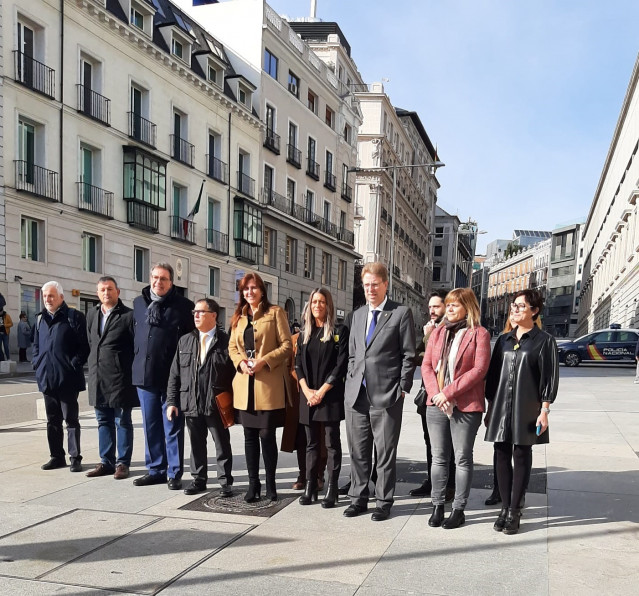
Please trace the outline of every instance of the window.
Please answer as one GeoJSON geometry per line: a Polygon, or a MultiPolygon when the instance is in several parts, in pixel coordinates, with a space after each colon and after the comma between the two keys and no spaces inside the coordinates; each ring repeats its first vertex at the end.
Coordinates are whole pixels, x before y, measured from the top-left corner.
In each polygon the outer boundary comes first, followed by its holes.
{"type": "Polygon", "coordinates": [[[286,190],[287,194],[287,198],[293,203],[295,202],[296,184],[295,180],[289,179],[287,179],[286,190]]]}
{"type": "Polygon", "coordinates": [[[220,293],[220,269],[216,267],[209,267],[209,295],[215,297],[219,297],[220,293]]]}
{"type": "Polygon", "coordinates": [[[326,172],[332,175],[333,171],[333,154],[329,151],[327,149],[326,154],[326,164],[325,166],[326,172]]]}
{"type": "Polygon", "coordinates": [[[277,81],[278,75],[278,58],[272,54],[269,50],[265,48],[264,53],[264,71],[277,81]]]}
{"type": "Polygon", "coordinates": [[[265,266],[276,267],[277,244],[276,239],[276,231],[265,226],[263,236],[263,263],[265,266]]]}
{"type": "Polygon", "coordinates": [[[239,102],[245,106],[250,109],[252,105],[252,92],[250,88],[240,80],[238,83],[238,90],[237,97],[239,102]]]}
{"type": "Polygon", "coordinates": [[[208,212],[207,216],[208,228],[217,231],[221,231],[221,202],[215,199],[209,197],[208,202],[208,212]]]}
{"type": "Polygon", "coordinates": [[[441,281],[441,268],[437,266],[433,267],[433,281],[441,281]]]}
{"type": "Polygon", "coordinates": [[[43,128],[21,117],[18,118],[18,159],[21,163],[18,172],[19,182],[23,184],[33,185],[36,181],[36,175],[35,170],[36,168],[35,159],[37,147],[40,143],[36,143],[38,129],[43,128]]]}
{"type": "Polygon", "coordinates": [[[183,46],[181,42],[174,38],[172,38],[171,53],[180,59],[183,59],[183,46]]]}
{"type": "Polygon", "coordinates": [[[345,123],[343,133],[343,137],[346,143],[351,144],[352,142],[353,135],[352,134],[352,128],[350,125],[346,124],[345,123]]]}
{"type": "Polygon", "coordinates": [[[44,222],[26,217],[21,217],[21,257],[33,261],[44,261],[43,239],[44,222]]]}
{"type": "Polygon", "coordinates": [[[437,257],[441,257],[443,253],[443,248],[440,244],[440,246],[434,246],[434,256],[437,257]]]}
{"type": "Polygon", "coordinates": [[[155,146],[156,138],[156,125],[149,120],[149,107],[150,103],[148,91],[137,84],[131,85],[130,96],[129,136],[136,140],[151,146],[155,146]]]}
{"type": "Polygon", "coordinates": [[[159,210],[166,210],[166,162],[155,156],[133,146],[124,146],[124,185],[123,198],[127,201],[133,201],[145,203],[159,210]]]}
{"type": "Polygon", "coordinates": [[[346,228],[346,219],[347,215],[345,211],[340,211],[340,217],[339,224],[340,230],[345,230],[346,228]]]}
{"type": "Polygon", "coordinates": [[[342,290],[346,290],[347,280],[347,261],[340,259],[338,263],[338,289],[342,290]]]}
{"type": "Polygon", "coordinates": [[[214,131],[209,131],[208,138],[207,171],[208,175],[218,181],[226,183],[227,181],[227,173],[226,164],[221,161],[222,151],[222,139],[221,135],[214,131]]]}
{"type": "Polygon", "coordinates": [[[322,276],[321,283],[326,286],[330,286],[331,282],[332,255],[326,252],[323,252],[322,257],[322,276]]]}
{"type": "Polygon", "coordinates": [[[308,92],[308,102],[307,100],[308,109],[314,113],[315,114],[317,114],[318,102],[318,98],[316,94],[314,93],[309,89],[308,92]]]}
{"type": "Polygon", "coordinates": [[[173,182],[172,189],[172,215],[177,216],[181,216],[186,215],[187,207],[187,188],[179,184],[173,182]]]}
{"type": "Polygon", "coordinates": [[[443,238],[444,228],[442,227],[436,227],[435,230],[435,237],[436,239],[440,239],[443,238]]]}
{"type": "Polygon", "coordinates": [[[134,280],[141,283],[147,283],[150,267],[150,263],[149,250],[138,246],[134,246],[134,280]]]}
{"type": "Polygon", "coordinates": [[[308,139],[308,156],[309,162],[315,162],[316,154],[316,140],[309,136],[308,139]]]}
{"type": "Polygon", "coordinates": [[[296,275],[297,269],[297,240],[288,236],[286,238],[285,267],[285,271],[296,275]]]}
{"type": "Polygon", "coordinates": [[[258,257],[258,248],[261,244],[262,240],[262,217],[261,210],[256,207],[253,203],[240,198],[236,196],[234,207],[234,226],[235,256],[240,259],[254,263],[257,263],[258,257]]]}
{"type": "Polygon", "coordinates": [[[315,250],[316,248],[306,243],[304,251],[304,277],[308,279],[314,279],[315,250]]]}
{"type": "Polygon", "coordinates": [[[326,112],[325,121],[328,126],[333,129],[335,125],[335,113],[330,107],[326,106],[326,112]]]}
{"type": "Polygon", "coordinates": [[[141,30],[144,30],[144,15],[135,8],[131,6],[130,19],[130,24],[141,30]]]}
{"type": "Polygon", "coordinates": [[[305,199],[305,205],[307,212],[307,216],[311,217],[310,216],[314,211],[314,194],[311,190],[307,190],[305,199]]]}
{"type": "Polygon", "coordinates": [[[215,66],[209,63],[208,65],[207,72],[207,77],[208,81],[214,84],[219,85],[218,78],[218,71],[215,67],[215,66]]]}
{"type": "Polygon", "coordinates": [[[327,223],[331,221],[331,203],[328,201],[324,201],[323,212],[323,217],[327,223]]]}
{"type": "Polygon", "coordinates": [[[84,232],[82,235],[82,267],[84,271],[91,272],[101,272],[101,238],[98,236],[84,232]]]}
{"type": "Polygon", "coordinates": [[[266,120],[267,134],[275,132],[276,126],[276,120],[275,118],[276,114],[276,110],[273,106],[266,104],[266,120]]]}
{"type": "Polygon", "coordinates": [[[288,88],[289,92],[299,99],[299,91],[300,81],[298,77],[293,73],[289,70],[288,81],[288,88]]]}

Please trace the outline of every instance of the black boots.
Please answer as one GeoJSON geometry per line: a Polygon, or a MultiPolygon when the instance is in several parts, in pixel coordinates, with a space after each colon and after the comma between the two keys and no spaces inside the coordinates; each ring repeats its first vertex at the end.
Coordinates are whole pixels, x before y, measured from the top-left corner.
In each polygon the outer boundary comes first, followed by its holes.
{"type": "Polygon", "coordinates": [[[508,510],[506,507],[503,507],[500,512],[498,517],[494,524],[493,529],[499,532],[503,531],[504,527],[505,527],[508,510]]]}
{"type": "Polygon", "coordinates": [[[339,494],[338,484],[337,479],[329,478],[326,492],[321,504],[323,508],[333,508],[335,504],[339,499],[338,492],[339,494]]]}
{"type": "Polygon", "coordinates": [[[442,524],[443,529],[454,529],[459,527],[465,523],[465,518],[464,511],[459,509],[453,509],[449,517],[442,524]]]}
{"type": "Polygon", "coordinates": [[[423,481],[422,485],[417,488],[410,490],[409,493],[412,496],[416,496],[421,497],[426,496],[430,496],[432,488],[430,480],[428,479],[423,481]]]}
{"type": "Polygon", "coordinates": [[[315,478],[314,480],[306,480],[305,490],[304,494],[299,498],[299,503],[302,505],[309,505],[313,502],[317,501],[318,496],[317,482],[315,478]]]}
{"type": "Polygon", "coordinates": [[[505,524],[503,528],[503,533],[509,535],[516,534],[519,530],[520,526],[521,514],[521,510],[518,508],[509,508],[506,515],[505,524]]]}
{"type": "Polygon", "coordinates": [[[444,519],[444,505],[434,505],[432,513],[428,521],[428,525],[431,527],[437,527],[441,526],[444,519]]]}
{"type": "Polygon", "coordinates": [[[499,491],[498,486],[495,486],[491,494],[485,501],[485,505],[488,506],[492,506],[502,502],[502,500],[499,491]]]}
{"type": "Polygon", "coordinates": [[[249,503],[258,502],[261,498],[261,483],[257,480],[250,480],[248,490],[244,497],[245,502],[249,503]]]}

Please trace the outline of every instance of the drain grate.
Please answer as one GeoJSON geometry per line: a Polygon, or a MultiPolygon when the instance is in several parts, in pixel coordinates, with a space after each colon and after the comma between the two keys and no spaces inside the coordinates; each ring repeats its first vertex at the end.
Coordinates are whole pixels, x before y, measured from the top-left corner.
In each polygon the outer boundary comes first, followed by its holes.
{"type": "Polygon", "coordinates": [[[218,491],[205,494],[199,498],[179,508],[183,510],[250,516],[270,517],[291,503],[298,495],[288,493],[284,494],[278,494],[278,501],[271,501],[264,498],[254,503],[248,503],[244,501],[244,491],[239,490],[230,497],[222,497],[218,491]]]}

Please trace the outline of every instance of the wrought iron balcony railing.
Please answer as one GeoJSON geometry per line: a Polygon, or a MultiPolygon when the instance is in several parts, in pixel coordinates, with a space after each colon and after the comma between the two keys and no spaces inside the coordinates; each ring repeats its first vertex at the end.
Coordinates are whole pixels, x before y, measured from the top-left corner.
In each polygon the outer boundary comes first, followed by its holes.
{"type": "Polygon", "coordinates": [[[191,220],[178,216],[170,216],[170,228],[171,238],[179,240],[191,244],[195,244],[195,234],[196,224],[191,220]]]}
{"type": "Polygon", "coordinates": [[[25,86],[50,98],[55,99],[55,71],[49,67],[30,56],[18,50],[14,50],[15,80],[25,86]]]}
{"type": "Polygon", "coordinates": [[[306,173],[315,180],[319,180],[320,171],[320,167],[319,163],[310,158],[308,158],[307,162],[307,166],[306,173]]]}
{"type": "Polygon", "coordinates": [[[228,165],[224,162],[210,154],[206,155],[207,168],[207,172],[208,176],[227,185],[228,181],[228,165]]]}
{"type": "Polygon", "coordinates": [[[212,228],[206,228],[207,245],[207,249],[213,252],[228,255],[228,235],[212,228]]]}
{"type": "Polygon", "coordinates": [[[193,168],[195,146],[186,140],[176,135],[172,134],[170,136],[171,156],[175,159],[193,168]]]}
{"type": "Polygon", "coordinates": [[[133,227],[154,233],[158,233],[159,223],[159,211],[143,203],[136,201],[127,201],[127,223],[133,227]]]}
{"type": "Polygon", "coordinates": [[[289,163],[298,169],[301,169],[301,152],[295,145],[289,144],[287,146],[287,162],[289,163]]]}
{"type": "Polygon", "coordinates": [[[129,120],[129,137],[154,148],[156,147],[156,125],[139,114],[135,112],[128,112],[129,120]]]}
{"type": "Polygon", "coordinates": [[[255,180],[246,174],[238,170],[237,175],[237,189],[242,193],[247,196],[251,198],[255,198],[255,180]]]}
{"type": "Polygon", "coordinates": [[[264,134],[263,146],[270,150],[274,153],[278,155],[280,154],[280,136],[273,131],[269,129],[267,129],[264,134]]]}
{"type": "Polygon", "coordinates": [[[76,85],[77,91],[77,111],[87,116],[105,124],[110,127],[110,99],[107,98],[86,86],[79,84],[76,85]]]}
{"type": "Polygon", "coordinates": [[[84,182],[77,182],[78,198],[78,210],[87,211],[105,217],[109,219],[113,219],[113,201],[114,193],[84,182]]]}
{"type": "Polygon", "coordinates": [[[336,177],[331,172],[327,171],[326,170],[325,175],[324,186],[330,190],[333,191],[337,190],[336,189],[336,177]]]}
{"type": "Polygon", "coordinates": [[[54,171],[38,166],[31,162],[24,160],[15,160],[15,167],[16,190],[28,192],[34,195],[54,201],[59,201],[59,194],[58,173],[54,171]]]}

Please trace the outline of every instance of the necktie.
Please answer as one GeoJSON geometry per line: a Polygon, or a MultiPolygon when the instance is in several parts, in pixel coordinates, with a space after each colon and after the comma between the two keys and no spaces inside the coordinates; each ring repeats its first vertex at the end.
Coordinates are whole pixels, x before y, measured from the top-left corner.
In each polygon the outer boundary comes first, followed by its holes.
{"type": "Polygon", "coordinates": [[[203,364],[205,360],[206,356],[206,343],[207,335],[202,335],[200,341],[200,363],[203,364]]]}
{"type": "Polygon", "coordinates": [[[378,316],[380,311],[374,310],[372,313],[373,317],[366,337],[366,346],[368,346],[369,345],[374,333],[376,327],[377,321],[378,316]]]}

